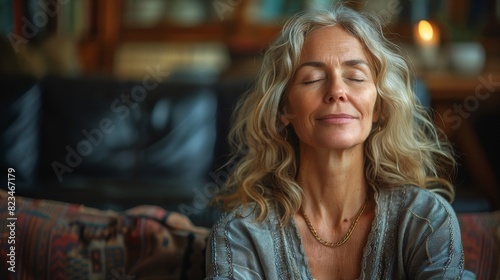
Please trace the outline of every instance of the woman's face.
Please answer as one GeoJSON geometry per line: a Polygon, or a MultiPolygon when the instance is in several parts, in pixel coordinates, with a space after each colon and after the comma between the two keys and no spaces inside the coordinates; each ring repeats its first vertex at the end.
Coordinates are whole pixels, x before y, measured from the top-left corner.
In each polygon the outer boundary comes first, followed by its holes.
{"type": "Polygon", "coordinates": [[[372,124],[378,117],[375,107],[377,92],[368,57],[361,43],[354,37],[339,27],[334,26],[314,30],[308,36],[303,47],[298,69],[293,78],[287,92],[287,101],[281,118],[285,125],[291,123],[302,145],[330,149],[347,149],[363,143],[371,132],[372,124]]]}

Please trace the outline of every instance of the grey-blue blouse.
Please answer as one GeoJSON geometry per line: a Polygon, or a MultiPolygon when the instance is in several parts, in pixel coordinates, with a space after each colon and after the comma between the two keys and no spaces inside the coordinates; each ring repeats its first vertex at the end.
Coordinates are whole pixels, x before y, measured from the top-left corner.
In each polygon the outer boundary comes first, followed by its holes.
{"type": "MultiPolygon", "coordinates": [[[[384,189],[375,190],[376,211],[367,243],[364,248],[360,279],[476,279],[472,272],[464,270],[464,257],[459,226],[456,215],[450,204],[439,195],[421,188],[408,186],[388,190],[384,189]]],[[[300,235],[293,219],[286,225],[280,228],[276,210],[271,210],[269,218],[265,222],[256,223],[249,207],[245,214],[238,209],[224,215],[212,229],[207,245],[206,266],[206,279],[313,279],[306,257],[300,235]]]]}

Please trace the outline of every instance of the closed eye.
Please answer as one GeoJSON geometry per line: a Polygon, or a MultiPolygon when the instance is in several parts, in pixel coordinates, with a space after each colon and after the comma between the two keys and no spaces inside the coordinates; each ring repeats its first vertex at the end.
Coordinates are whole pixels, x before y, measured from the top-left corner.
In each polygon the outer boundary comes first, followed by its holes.
{"type": "Polygon", "coordinates": [[[306,81],[302,83],[305,84],[306,84],[306,85],[315,83],[316,82],[323,80],[324,79],[315,79],[317,80],[306,81]]]}
{"type": "Polygon", "coordinates": [[[349,78],[349,80],[356,82],[363,82],[364,80],[363,79],[349,78]]]}

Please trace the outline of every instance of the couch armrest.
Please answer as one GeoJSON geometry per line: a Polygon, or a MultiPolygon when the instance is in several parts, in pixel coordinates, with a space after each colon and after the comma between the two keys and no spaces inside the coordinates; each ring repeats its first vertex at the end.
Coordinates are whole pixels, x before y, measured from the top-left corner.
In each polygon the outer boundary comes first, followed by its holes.
{"type": "Polygon", "coordinates": [[[493,212],[467,213],[457,214],[461,229],[461,234],[465,257],[465,269],[474,272],[478,279],[500,279],[500,210],[493,212]]]}

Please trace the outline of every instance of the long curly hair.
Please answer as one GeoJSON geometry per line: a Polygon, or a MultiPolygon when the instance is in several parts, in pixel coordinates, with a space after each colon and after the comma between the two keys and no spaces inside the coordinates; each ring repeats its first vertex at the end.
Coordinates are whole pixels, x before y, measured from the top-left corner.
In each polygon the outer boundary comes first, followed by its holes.
{"type": "Polygon", "coordinates": [[[246,93],[237,105],[232,119],[233,125],[228,138],[232,151],[232,157],[228,162],[233,171],[213,201],[228,211],[238,207],[253,205],[257,222],[266,219],[269,210],[276,202],[280,209],[282,223],[287,222],[302,205],[302,189],[295,180],[298,169],[298,140],[291,126],[285,127],[280,118],[287,96],[287,87],[297,69],[304,41],[312,30],[335,25],[342,28],[360,41],[369,54],[374,72],[377,95],[377,104],[380,116],[364,144],[365,158],[365,176],[369,185],[378,188],[389,188],[412,185],[437,191],[451,202],[454,197],[454,189],[451,183],[451,176],[456,164],[451,146],[438,132],[434,126],[431,117],[415,96],[412,84],[413,78],[407,61],[400,55],[401,51],[397,45],[387,40],[383,33],[381,21],[377,16],[355,11],[341,5],[332,9],[302,12],[290,18],[275,41],[266,50],[255,87],[246,93]]]}

